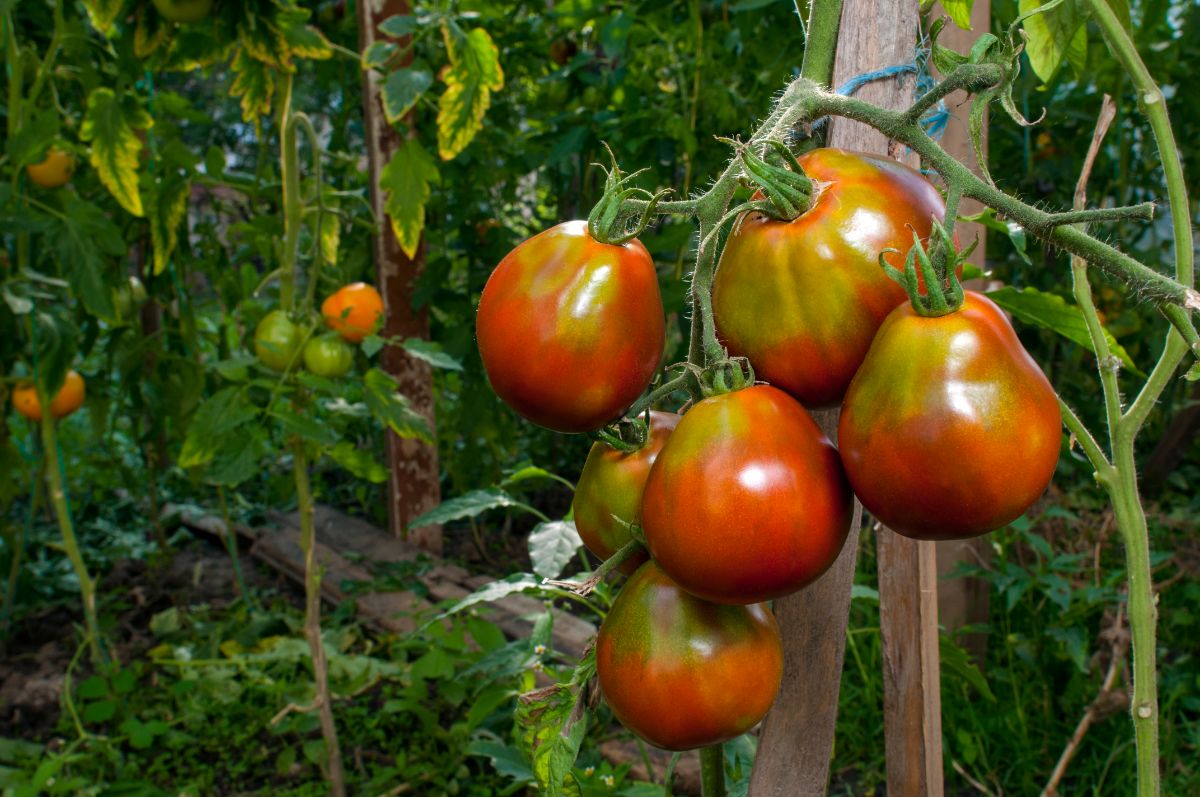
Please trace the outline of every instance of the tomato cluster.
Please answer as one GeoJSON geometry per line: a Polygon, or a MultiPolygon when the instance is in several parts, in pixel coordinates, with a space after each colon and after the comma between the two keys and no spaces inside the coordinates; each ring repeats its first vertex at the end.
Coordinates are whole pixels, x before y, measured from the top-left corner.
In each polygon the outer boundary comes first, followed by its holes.
{"type": "MultiPolygon", "coordinates": [[[[941,314],[914,311],[907,292],[881,268],[881,255],[899,266],[915,235],[927,240],[946,209],[937,190],[915,171],[884,158],[825,148],[799,160],[815,188],[809,208],[790,222],[755,212],[742,218],[728,239],[715,276],[712,305],[717,332],[729,352],[745,357],[764,381],[727,391],[728,380],[697,380],[704,393],[683,415],[649,412],[644,444],[631,451],[596,442],[583,468],[572,509],[581,538],[592,553],[606,559],[638,538],[647,549],[622,563],[629,579],[600,628],[596,649],[597,677],[614,714],[637,735],[657,746],[677,750],[709,745],[743,733],[761,720],[773,701],[783,672],[780,636],[767,601],[790,594],[819,578],[837,559],[848,535],[854,496],[879,520],[910,538],[943,539],[980,535],[1014,521],[1045,491],[1058,461],[1062,422],[1053,388],[1020,344],[1005,315],[983,295],[967,291],[961,307],[941,314]],[[838,450],[820,430],[808,411],[842,404],[838,450]]],[[[597,241],[583,222],[569,222],[522,243],[499,264],[481,295],[477,333],[482,360],[496,392],[525,418],[560,432],[590,431],[618,418],[648,386],[664,345],[662,307],[651,258],[635,239],[618,246],[597,241]]]]}
{"type": "Polygon", "coordinates": [[[324,322],[332,332],[321,335],[308,336],[303,328],[281,310],[270,311],[259,323],[254,334],[254,350],[260,363],[271,370],[282,373],[302,362],[308,371],[319,376],[330,378],[343,376],[352,368],[355,354],[349,343],[358,344],[379,327],[384,313],[382,298],[374,287],[360,282],[344,286],[325,299],[321,309],[324,322]]]}

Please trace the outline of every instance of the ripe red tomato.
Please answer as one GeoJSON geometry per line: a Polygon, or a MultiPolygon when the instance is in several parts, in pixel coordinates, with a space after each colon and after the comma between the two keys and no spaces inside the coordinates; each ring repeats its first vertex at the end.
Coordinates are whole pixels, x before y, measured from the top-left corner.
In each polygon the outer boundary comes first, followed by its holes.
{"type": "MultiPolygon", "coordinates": [[[[835,149],[817,149],[798,158],[816,188],[813,207],[791,222],[781,222],[754,212],[744,217],[728,240],[714,282],[713,307],[718,333],[733,355],[748,357],[760,378],[786,391],[812,409],[837,405],[862,361],[880,324],[890,311],[907,300],[905,290],[888,277],[877,261],[880,253],[890,247],[907,253],[913,243],[913,229],[924,239],[930,235],[932,217],[942,218],[945,208],[938,191],[917,171],[887,158],[835,149]]],[[[892,266],[903,269],[904,255],[887,255],[892,266]]]]}
{"type": "Polygon", "coordinates": [[[898,533],[918,539],[950,539],[976,536],[999,528],[1018,518],[1043,494],[1055,471],[1061,444],[1061,415],[1055,392],[1036,363],[1022,347],[1009,321],[995,304],[981,294],[967,291],[962,309],[937,318],[920,317],[907,303],[890,313],[846,395],[838,430],[841,455],[855,493],[872,515],[898,533]]]}
{"type": "Polygon", "coordinates": [[[696,404],[681,420],[654,463],[648,478],[642,504],[643,527],[650,553],[668,575],[690,592],[713,602],[746,604],[776,598],[794,592],[819,577],[836,560],[848,533],[851,516],[851,494],[836,451],[800,404],[775,387],[761,385],[708,398],[696,404]]]}
{"type": "MultiPolygon", "coordinates": [[[[647,477],[651,467],[671,432],[681,418],[674,413],[651,412],[650,434],[646,444],[636,452],[628,453],[620,451],[602,442],[597,442],[592,446],[579,479],[573,502],[573,514],[577,529],[588,550],[605,560],[631,540],[629,532],[616,518],[631,524],[641,524],[641,503],[647,477]]],[[[623,562],[620,569],[628,575],[633,573],[647,558],[643,553],[623,562]]]]}
{"type": "Polygon", "coordinates": [[[621,414],[648,386],[660,362],[665,342],[664,313],[653,260],[637,239],[620,246],[601,243],[592,238],[584,221],[564,222],[521,243],[500,262],[484,287],[477,315],[477,338],[483,363],[495,392],[519,414],[543,427],[562,432],[584,432],[598,429],[621,414]]]}
{"type": "Polygon", "coordinates": [[[652,745],[669,750],[685,750],[719,743],[744,733],[760,721],[775,699],[782,674],[783,658],[778,626],[767,605],[734,606],[710,604],[682,590],[652,561],[643,565],[623,588],[600,629],[596,645],[596,667],[602,691],[614,714],[627,728],[652,745]]]}
{"type": "Polygon", "coordinates": [[[352,343],[358,343],[377,329],[384,315],[384,307],[382,297],[374,287],[361,281],[344,286],[326,298],[321,307],[322,315],[327,326],[339,334],[343,339],[352,343]]]}
{"type": "MultiPolygon", "coordinates": [[[[50,406],[52,416],[57,419],[64,418],[79,409],[84,403],[86,391],[84,378],[76,371],[70,369],[65,376],[63,384],[52,398],[50,406]]],[[[33,384],[27,383],[16,386],[12,392],[12,403],[18,413],[31,420],[38,422],[42,421],[42,411],[36,388],[33,384]]]]}

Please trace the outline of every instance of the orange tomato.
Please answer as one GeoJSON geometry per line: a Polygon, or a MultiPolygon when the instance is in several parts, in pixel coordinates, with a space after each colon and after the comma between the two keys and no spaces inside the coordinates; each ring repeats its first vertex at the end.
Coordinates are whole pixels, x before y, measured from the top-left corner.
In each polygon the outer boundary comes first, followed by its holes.
{"type": "MultiPolygon", "coordinates": [[[[85,382],[82,376],[72,369],[67,374],[63,384],[51,401],[50,407],[52,415],[58,420],[73,413],[83,405],[85,398],[85,382]]],[[[35,385],[31,384],[22,384],[12,391],[12,403],[17,412],[31,420],[41,422],[42,412],[35,385]]]]}
{"type": "Polygon", "coordinates": [[[28,177],[37,185],[42,188],[51,189],[60,187],[68,182],[74,170],[75,164],[74,158],[69,152],[52,146],[48,151],[45,159],[41,163],[27,165],[26,169],[28,177]]]}
{"type": "Polygon", "coordinates": [[[383,319],[383,302],[379,292],[374,287],[362,282],[357,282],[344,286],[324,300],[321,309],[326,325],[340,335],[345,340],[357,344],[377,329],[383,319]]]}

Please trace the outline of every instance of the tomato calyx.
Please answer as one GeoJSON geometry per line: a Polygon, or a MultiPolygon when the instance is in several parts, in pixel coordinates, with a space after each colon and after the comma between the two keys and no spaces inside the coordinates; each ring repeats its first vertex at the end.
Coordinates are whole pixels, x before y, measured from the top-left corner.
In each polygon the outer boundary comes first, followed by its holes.
{"type": "Polygon", "coordinates": [[[628,175],[622,173],[610,149],[612,167],[606,171],[605,189],[601,198],[589,214],[587,224],[590,235],[599,242],[618,246],[629,242],[641,234],[655,215],[658,203],[671,192],[668,188],[654,195],[644,189],[628,186],[629,182],[648,170],[643,169],[628,175]],[[626,201],[634,197],[644,197],[647,203],[640,214],[630,212],[627,208],[626,201]]]}
{"type": "Polygon", "coordinates": [[[759,187],[767,200],[766,214],[780,221],[791,221],[807,212],[814,202],[815,187],[789,148],[778,140],[767,140],[768,144],[782,165],[772,163],[754,153],[749,146],[738,145],[738,156],[742,161],[746,176],[759,187]]]}
{"type": "Polygon", "coordinates": [[[596,436],[600,441],[617,450],[626,453],[633,453],[644,447],[650,439],[649,428],[649,410],[632,418],[623,418],[596,432],[596,436]]]}
{"type": "Polygon", "coordinates": [[[742,357],[725,357],[714,362],[702,369],[696,368],[694,372],[698,383],[701,395],[705,398],[737,391],[754,385],[756,381],[755,372],[748,358],[742,357]]]}
{"type": "Polygon", "coordinates": [[[885,259],[886,254],[899,254],[898,250],[888,249],[880,254],[879,263],[888,275],[904,288],[916,313],[924,317],[939,317],[955,312],[963,306],[964,292],[957,274],[960,264],[964,262],[977,245],[977,240],[960,252],[956,247],[952,235],[940,221],[934,219],[932,224],[933,254],[928,251],[917,233],[913,233],[914,244],[907,253],[903,271],[891,266],[885,259]]]}

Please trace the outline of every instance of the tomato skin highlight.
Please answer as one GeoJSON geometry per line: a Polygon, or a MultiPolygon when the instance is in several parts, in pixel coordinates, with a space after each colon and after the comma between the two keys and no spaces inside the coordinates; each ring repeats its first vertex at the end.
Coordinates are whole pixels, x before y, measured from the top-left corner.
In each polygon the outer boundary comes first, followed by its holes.
{"type": "Polygon", "coordinates": [[[346,285],[327,297],[322,304],[321,311],[326,325],[341,336],[343,340],[353,343],[359,343],[378,328],[384,315],[384,307],[382,297],[374,287],[366,283],[358,282],[346,285]]]}
{"type": "Polygon", "coordinates": [[[791,222],[776,221],[756,212],[743,217],[725,247],[714,281],[713,308],[718,333],[732,355],[749,357],[759,378],[784,390],[812,409],[837,405],[888,312],[908,300],[903,288],[890,279],[878,263],[879,254],[890,247],[900,251],[886,256],[890,264],[903,270],[905,254],[913,246],[913,229],[925,240],[930,235],[932,217],[942,218],[946,208],[937,190],[917,171],[882,156],[827,148],[812,150],[798,160],[819,191],[812,208],[791,222]]]}
{"type": "Polygon", "coordinates": [[[519,244],[494,270],[482,293],[477,316],[477,339],[482,360],[494,391],[520,415],[544,428],[569,433],[593,431],[619,416],[646,388],[657,370],[665,344],[664,312],[653,260],[643,245],[635,240],[619,246],[601,243],[592,238],[584,221],[562,223],[519,244]]]}
{"type": "Polygon", "coordinates": [[[352,348],[334,333],[312,338],[306,343],[303,352],[303,358],[306,370],[316,375],[331,378],[343,376],[352,368],[354,355],[352,348]]]}
{"type": "Polygon", "coordinates": [[[264,316],[257,326],[254,337],[254,347],[257,358],[266,367],[277,372],[283,372],[297,359],[303,339],[303,335],[300,329],[283,311],[275,310],[264,316]]]}
{"type": "Polygon", "coordinates": [[[56,147],[51,147],[47,152],[45,159],[39,163],[26,165],[26,174],[32,182],[44,189],[54,189],[63,186],[70,180],[75,168],[75,159],[70,153],[56,147]]]}
{"type": "MultiPolygon", "coordinates": [[[[596,442],[591,448],[578,482],[572,506],[576,527],[588,550],[603,560],[611,556],[631,539],[629,531],[614,519],[614,515],[627,523],[641,524],[641,503],[647,477],[652,466],[668,437],[681,418],[673,413],[651,411],[649,436],[646,445],[637,451],[629,453],[622,452],[602,442],[596,442]]],[[[648,558],[643,552],[625,561],[619,569],[630,576],[648,558]]]]}
{"type": "Polygon", "coordinates": [[[679,586],[706,600],[721,603],[749,604],[787,595],[814,581],[835,562],[849,531],[852,506],[850,490],[836,450],[801,405],[778,388],[761,385],[701,400],[683,417],[656,460],[648,478],[642,505],[643,529],[651,555],[679,586]]]}
{"type": "Polygon", "coordinates": [[[1044,492],[1053,476],[1061,448],[1061,413],[1054,390],[1034,360],[1026,353],[1004,313],[984,295],[968,290],[961,310],[938,318],[921,318],[906,303],[890,314],[846,395],[839,424],[840,453],[854,491],[871,514],[896,532],[915,539],[938,540],[977,536],[1004,526],[1022,515],[1044,492]]]}
{"type": "Polygon", "coordinates": [[[779,689],[783,665],[782,647],[776,620],[767,605],[732,606],[708,603],[679,588],[653,561],[645,563],[627,582],[601,626],[596,642],[596,665],[601,689],[614,714],[627,728],[652,745],[669,750],[684,750],[711,745],[736,737],[756,725],[768,711],[779,689]]]}
{"type": "MultiPolygon", "coordinates": [[[[61,419],[73,413],[83,405],[86,395],[85,379],[73,369],[66,373],[63,384],[52,398],[50,406],[52,416],[57,419],[61,419]]],[[[35,385],[27,383],[14,388],[11,395],[13,406],[20,415],[39,423],[42,419],[42,410],[35,385]]]]}

